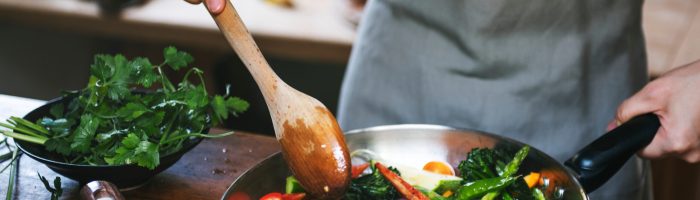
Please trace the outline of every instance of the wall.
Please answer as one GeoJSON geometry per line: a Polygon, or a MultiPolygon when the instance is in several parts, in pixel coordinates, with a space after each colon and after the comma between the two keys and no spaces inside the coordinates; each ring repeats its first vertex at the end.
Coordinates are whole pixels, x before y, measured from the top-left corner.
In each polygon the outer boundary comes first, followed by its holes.
{"type": "MultiPolygon", "coordinates": [[[[700,59],[700,1],[696,0],[647,0],[644,9],[644,25],[646,37],[650,72],[654,77],[674,68],[700,59]]],[[[655,198],[663,200],[668,199],[700,199],[700,164],[690,164],[675,158],[667,158],[652,161],[655,198]]]]}

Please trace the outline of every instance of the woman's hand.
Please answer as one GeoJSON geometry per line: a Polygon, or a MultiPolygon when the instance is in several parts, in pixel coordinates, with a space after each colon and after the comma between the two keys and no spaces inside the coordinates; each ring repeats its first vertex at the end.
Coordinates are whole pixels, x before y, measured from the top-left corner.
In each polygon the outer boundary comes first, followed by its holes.
{"type": "Polygon", "coordinates": [[[210,13],[214,14],[218,14],[222,12],[224,7],[225,7],[226,1],[227,0],[184,0],[186,1],[193,4],[198,4],[204,2],[206,6],[210,13]]]}
{"type": "Polygon", "coordinates": [[[616,119],[618,123],[623,123],[635,116],[650,112],[654,113],[659,117],[661,125],[655,137],[650,144],[638,153],[641,156],[647,158],[658,158],[666,156],[675,156],[693,163],[700,161],[700,61],[695,62],[666,73],[657,79],[649,83],[640,91],[622,103],[618,109],[616,119]]]}

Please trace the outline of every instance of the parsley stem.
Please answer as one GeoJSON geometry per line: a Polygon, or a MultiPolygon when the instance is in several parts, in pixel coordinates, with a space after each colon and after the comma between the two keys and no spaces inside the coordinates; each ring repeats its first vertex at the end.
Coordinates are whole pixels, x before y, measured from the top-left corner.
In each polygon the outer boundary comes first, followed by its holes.
{"type": "Polygon", "coordinates": [[[193,69],[188,70],[183,77],[181,81],[181,83],[183,82],[187,82],[189,81],[189,77],[193,71],[194,68],[191,68],[193,69]]]}
{"type": "MultiPolygon", "coordinates": [[[[38,134],[30,130],[25,129],[20,127],[14,126],[0,122],[0,126],[22,133],[35,137],[41,137],[43,138],[44,136],[38,134]]],[[[3,132],[4,134],[4,131],[3,132]]]]}
{"type": "Polygon", "coordinates": [[[18,178],[16,178],[19,167],[18,169],[19,164],[18,155],[19,150],[15,149],[13,153],[13,159],[11,163],[10,162],[11,168],[6,196],[6,200],[12,200],[12,199],[14,195],[14,186],[17,179],[18,178]]]}
{"type": "Polygon", "coordinates": [[[204,90],[204,95],[207,96],[208,94],[206,88],[206,86],[205,81],[203,77],[203,73],[200,69],[196,68],[192,68],[192,70],[196,70],[197,73],[196,74],[199,78],[200,79],[200,83],[204,89],[203,92],[204,90]]]}
{"type": "Polygon", "coordinates": [[[157,68],[158,72],[161,77],[161,81],[162,87],[163,87],[166,94],[168,94],[171,92],[176,90],[172,84],[167,77],[166,78],[163,72],[162,73],[162,69],[159,65],[157,68]],[[168,91],[169,90],[171,91],[168,91]]]}
{"type": "Polygon", "coordinates": [[[11,150],[10,152],[8,152],[2,155],[0,155],[0,163],[1,163],[11,158],[13,153],[11,150]]]}
{"type": "Polygon", "coordinates": [[[49,134],[48,130],[27,120],[17,117],[12,116],[12,117],[9,118],[19,124],[35,130],[44,135],[48,135],[49,134]]]}
{"type": "MultiPolygon", "coordinates": [[[[15,159],[16,161],[16,157],[12,159],[11,159],[10,163],[9,163],[1,169],[0,170],[0,174],[1,174],[11,166],[14,161],[15,159]]],[[[12,151],[12,152],[14,156],[14,151],[12,151]]]]}
{"type": "Polygon", "coordinates": [[[9,131],[0,131],[3,135],[17,139],[21,140],[38,144],[43,145],[48,139],[48,138],[41,136],[36,136],[34,137],[26,135],[13,132],[9,131]]]}
{"type": "Polygon", "coordinates": [[[182,110],[183,107],[181,105],[178,109],[178,110],[174,116],[170,119],[168,123],[164,133],[162,137],[161,137],[159,142],[159,146],[165,143],[162,142],[165,140],[166,140],[170,133],[174,122],[179,116],[182,111],[182,110]]]}
{"type": "Polygon", "coordinates": [[[189,137],[193,137],[212,138],[219,138],[231,135],[235,133],[234,131],[232,131],[228,132],[219,134],[207,134],[195,133],[191,133],[183,135],[179,135],[169,139],[164,142],[160,143],[162,144],[160,145],[165,144],[184,138],[189,137]]]}

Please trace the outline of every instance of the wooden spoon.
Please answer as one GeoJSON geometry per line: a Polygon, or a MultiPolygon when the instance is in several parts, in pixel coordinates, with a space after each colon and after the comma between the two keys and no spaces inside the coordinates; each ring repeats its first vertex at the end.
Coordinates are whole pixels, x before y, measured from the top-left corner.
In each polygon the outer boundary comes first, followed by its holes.
{"type": "Polygon", "coordinates": [[[261,90],[271,115],[276,136],[281,145],[283,154],[292,172],[306,190],[312,197],[326,199],[340,198],[344,193],[350,181],[350,159],[347,147],[342,132],[333,116],[324,105],[317,100],[296,90],[285,83],[275,74],[263,56],[231,3],[227,0],[223,12],[212,16],[231,46],[246,66],[261,90]]]}

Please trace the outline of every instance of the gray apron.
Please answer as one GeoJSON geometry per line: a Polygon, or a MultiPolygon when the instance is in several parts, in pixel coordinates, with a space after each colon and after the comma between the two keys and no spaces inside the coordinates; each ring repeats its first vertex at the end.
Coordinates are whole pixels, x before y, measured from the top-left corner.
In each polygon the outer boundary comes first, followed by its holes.
{"type": "MultiPolygon", "coordinates": [[[[346,130],[389,124],[418,123],[437,124],[496,133],[530,144],[561,161],[569,158],[574,152],[604,133],[607,123],[614,119],[617,106],[645,84],[647,79],[644,40],[641,27],[642,0],[530,0],[526,1],[506,0],[449,0],[437,1],[415,0],[371,0],[366,8],[342,87],[338,117],[341,127],[346,130]]],[[[606,184],[591,195],[591,199],[643,199],[649,196],[648,164],[634,157],[606,184]]]]}

